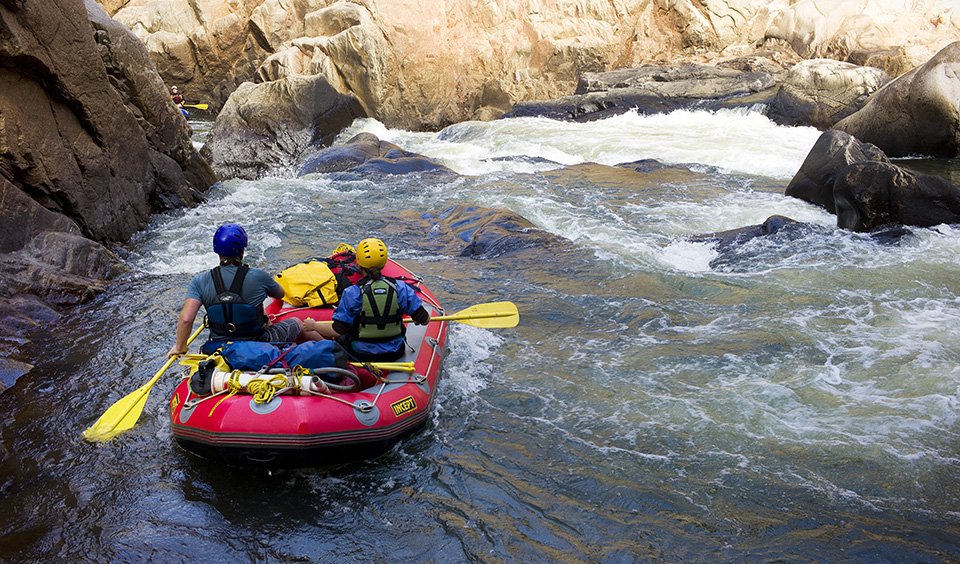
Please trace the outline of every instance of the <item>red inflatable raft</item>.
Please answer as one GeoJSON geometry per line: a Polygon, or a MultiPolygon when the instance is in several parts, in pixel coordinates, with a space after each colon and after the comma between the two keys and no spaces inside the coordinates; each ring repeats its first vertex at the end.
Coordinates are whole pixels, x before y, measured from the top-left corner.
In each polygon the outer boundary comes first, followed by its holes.
{"type": "MultiPolygon", "coordinates": [[[[198,396],[190,391],[189,373],[175,389],[169,402],[173,436],[180,446],[199,455],[244,465],[255,464],[294,466],[331,463],[375,456],[386,451],[403,437],[423,427],[429,416],[439,376],[447,331],[446,321],[434,321],[425,326],[407,324],[407,353],[392,366],[386,364],[378,377],[363,367],[351,367],[362,384],[353,391],[318,391],[294,374],[245,373],[236,380],[272,380],[280,391],[267,400],[252,393],[253,385],[234,393],[226,390],[206,396],[198,396]]],[[[441,306],[433,295],[412,272],[391,260],[382,271],[385,275],[402,280],[416,289],[431,317],[443,315],[441,306]]],[[[275,321],[292,316],[329,321],[333,307],[298,308],[274,299],[265,305],[265,312],[275,321]]],[[[199,355],[190,355],[181,363],[196,366],[199,355]]]]}

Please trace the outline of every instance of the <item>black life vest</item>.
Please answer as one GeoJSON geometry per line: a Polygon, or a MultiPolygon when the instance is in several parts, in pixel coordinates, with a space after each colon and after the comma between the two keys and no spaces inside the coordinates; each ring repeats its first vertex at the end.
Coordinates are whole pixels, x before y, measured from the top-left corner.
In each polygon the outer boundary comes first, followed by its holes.
{"type": "Polygon", "coordinates": [[[255,339],[262,331],[266,320],[262,306],[254,306],[246,303],[240,294],[244,280],[249,270],[248,265],[239,265],[230,287],[226,290],[219,266],[210,271],[217,294],[215,303],[206,307],[208,325],[214,333],[238,340],[248,340],[255,339]]]}
{"type": "Polygon", "coordinates": [[[398,294],[395,281],[387,277],[380,277],[375,279],[369,278],[360,281],[362,308],[355,325],[355,338],[370,342],[385,342],[405,334],[405,327],[398,300],[398,294]]]}

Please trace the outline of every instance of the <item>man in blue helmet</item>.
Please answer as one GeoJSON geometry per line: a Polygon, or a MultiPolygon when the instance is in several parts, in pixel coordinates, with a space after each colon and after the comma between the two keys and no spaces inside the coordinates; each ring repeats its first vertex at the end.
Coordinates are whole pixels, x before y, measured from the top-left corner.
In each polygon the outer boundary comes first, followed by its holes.
{"type": "Polygon", "coordinates": [[[210,351],[209,344],[230,340],[250,340],[279,343],[293,342],[302,334],[306,340],[320,340],[324,337],[317,331],[321,326],[309,320],[305,331],[304,322],[296,318],[288,318],[270,325],[261,306],[267,297],[282,299],[284,291],[271,275],[263,270],[249,267],[241,262],[249,239],[244,229],[238,224],[226,224],[218,228],[213,239],[213,249],[219,256],[219,266],[196,275],[189,284],[186,298],[177,323],[176,342],[167,355],[172,356],[186,353],[188,338],[201,305],[205,308],[210,335],[208,342],[201,350],[210,351]]]}

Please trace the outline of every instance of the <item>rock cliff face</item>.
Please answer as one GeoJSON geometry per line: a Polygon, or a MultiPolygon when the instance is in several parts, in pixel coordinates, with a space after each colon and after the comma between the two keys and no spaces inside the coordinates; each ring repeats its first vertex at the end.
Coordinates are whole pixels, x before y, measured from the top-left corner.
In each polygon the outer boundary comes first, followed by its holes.
{"type": "Polygon", "coordinates": [[[960,31],[960,12],[954,0],[858,0],[839,2],[835,0],[800,0],[779,11],[765,34],[766,38],[786,41],[802,58],[828,58],[882,69],[892,76],[896,77],[925,62],[950,43],[956,40],[960,31]]]}
{"type": "Polygon", "coordinates": [[[163,77],[220,107],[236,86],[245,81],[268,81],[296,75],[315,75],[325,79],[342,94],[356,96],[365,112],[392,127],[436,129],[457,121],[495,117],[520,102],[552,99],[572,93],[581,74],[656,63],[705,62],[751,54],[763,43],[781,45],[804,58],[823,57],[877,67],[895,77],[924,62],[960,34],[960,15],[949,0],[855,0],[839,3],[829,0],[730,0],[703,2],[692,0],[619,0],[615,2],[542,2],[531,0],[449,0],[441,4],[369,0],[209,0],[190,2],[191,10],[184,10],[179,0],[100,0],[104,7],[145,42],[163,77]]]}
{"type": "Polygon", "coordinates": [[[131,28],[145,42],[165,79],[187,84],[188,92],[213,96],[212,102],[221,105],[235,85],[248,80],[268,81],[293,75],[321,75],[341,93],[356,96],[366,113],[393,127],[434,129],[458,121],[502,113],[519,101],[548,99],[572,93],[582,72],[608,70],[650,61],[672,62],[705,53],[749,51],[761,40],[777,8],[787,8],[788,1],[731,0],[706,3],[689,0],[623,0],[615,2],[548,2],[497,0],[479,3],[466,0],[415,3],[384,0],[335,1],[331,0],[263,0],[194,2],[192,11],[176,9],[177,0],[131,0],[118,7],[113,1],[114,17],[131,28]]]}
{"type": "Polygon", "coordinates": [[[128,29],[110,18],[93,0],[44,0],[40,2],[0,0],[0,214],[5,228],[0,233],[0,308],[4,321],[0,336],[0,350],[8,329],[28,325],[38,305],[22,296],[31,295],[54,307],[87,301],[117,269],[117,260],[102,243],[121,242],[145,226],[151,213],[198,202],[200,191],[216,181],[211,169],[192,146],[185,121],[171,102],[146,50],[128,29]],[[26,307],[22,325],[14,321],[26,307]]]}

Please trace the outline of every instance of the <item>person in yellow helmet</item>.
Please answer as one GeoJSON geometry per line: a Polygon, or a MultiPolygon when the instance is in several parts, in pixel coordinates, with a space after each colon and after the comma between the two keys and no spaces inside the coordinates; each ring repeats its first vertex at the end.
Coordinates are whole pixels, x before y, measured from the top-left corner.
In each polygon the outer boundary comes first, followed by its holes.
{"type": "Polygon", "coordinates": [[[346,336],[348,350],[353,357],[361,361],[384,362],[394,361],[403,356],[405,348],[403,314],[409,315],[417,325],[426,325],[431,318],[413,288],[401,281],[382,275],[382,270],[387,261],[389,251],[381,239],[367,238],[358,244],[356,250],[356,261],[365,276],[357,284],[350,286],[344,290],[333,316],[333,329],[342,336],[346,336]]]}

